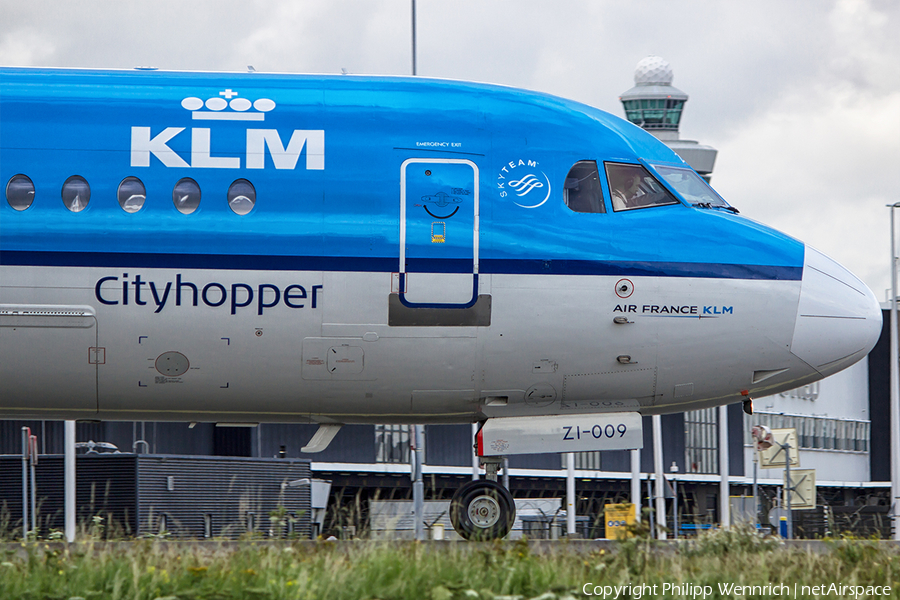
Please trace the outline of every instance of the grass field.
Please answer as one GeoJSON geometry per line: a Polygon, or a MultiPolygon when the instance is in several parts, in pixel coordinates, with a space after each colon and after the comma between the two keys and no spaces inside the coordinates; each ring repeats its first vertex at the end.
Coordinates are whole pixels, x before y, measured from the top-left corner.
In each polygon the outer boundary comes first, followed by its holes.
{"type": "Polygon", "coordinates": [[[751,531],[734,529],[710,533],[692,542],[675,545],[638,538],[616,543],[608,549],[585,551],[582,545],[561,543],[538,553],[526,542],[469,543],[359,542],[278,544],[256,543],[210,545],[140,541],[125,543],[85,542],[68,546],[43,543],[7,545],[0,559],[0,599],[204,599],[256,598],[329,600],[366,598],[430,600],[519,598],[548,600],[573,597],[641,598],[787,598],[900,598],[900,554],[896,545],[864,540],[845,540],[829,543],[823,553],[783,546],[778,540],[759,537],[751,531]],[[748,590],[731,586],[767,586],[748,590]]]}

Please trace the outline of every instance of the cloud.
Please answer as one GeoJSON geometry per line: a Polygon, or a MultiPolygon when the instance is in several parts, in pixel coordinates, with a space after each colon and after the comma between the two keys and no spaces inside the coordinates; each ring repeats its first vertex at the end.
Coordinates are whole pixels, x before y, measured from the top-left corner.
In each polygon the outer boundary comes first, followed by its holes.
{"type": "Polygon", "coordinates": [[[895,175],[897,158],[900,154],[900,90],[891,94],[861,94],[850,85],[796,90],[792,96],[783,99],[781,106],[745,123],[721,146],[713,182],[722,194],[746,214],[812,244],[847,266],[877,291],[887,288],[889,276],[888,204],[896,201],[895,175]]]}
{"type": "Polygon", "coordinates": [[[252,64],[261,70],[299,72],[340,73],[342,68],[352,73],[409,74],[411,66],[409,4],[401,5],[396,2],[353,2],[343,0],[338,2],[322,3],[293,2],[269,5],[268,10],[262,6],[258,23],[244,31],[244,35],[228,52],[231,62],[252,64]]]}
{"type": "MultiPolygon", "coordinates": [[[[823,16],[821,36],[829,45],[816,51],[817,61],[795,71],[793,78],[782,82],[772,103],[747,118],[735,119],[729,127],[720,129],[704,141],[718,147],[719,153],[713,184],[744,213],[810,243],[849,267],[879,295],[890,284],[889,212],[885,205],[897,201],[893,179],[900,150],[900,68],[895,56],[900,56],[900,44],[895,33],[900,17],[897,4],[883,5],[864,0],[840,0],[823,16]]],[[[763,87],[764,95],[774,91],[763,87]]]]}
{"type": "Polygon", "coordinates": [[[4,34],[0,39],[0,64],[7,66],[28,66],[45,63],[55,54],[56,48],[52,38],[45,34],[30,27],[24,27],[4,34]]]}
{"type": "Polygon", "coordinates": [[[835,75],[861,89],[882,92],[896,90],[900,79],[900,42],[897,35],[897,26],[900,7],[897,3],[885,4],[879,11],[874,2],[864,0],[839,0],[829,16],[835,46],[830,66],[835,75]]]}

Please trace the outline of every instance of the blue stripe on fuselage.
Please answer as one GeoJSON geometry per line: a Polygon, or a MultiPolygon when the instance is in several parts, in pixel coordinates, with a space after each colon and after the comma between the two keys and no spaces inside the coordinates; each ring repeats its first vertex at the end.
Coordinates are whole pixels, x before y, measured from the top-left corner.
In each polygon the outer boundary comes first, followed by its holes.
{"type": "MultiPolygon", "coordinates": [[[[395,257],[332,257],[310,256],[213,255],[192,254],[184,255],[141,253],[6,251],[0,253],[0,266],[62,267],[145,268],[282,271],[392,272],[399,266],[395,257]]],[[[516,259],[481,259],[480,272],[484,274],[677,277],[759,280],[801,280],[803,267],[727,264],[632,261],[540,260],[516,259]]],[[[436,261],[420,265],[419,271],[439,273],[460,272],[459,265],[452,261],[436,261]]]]}

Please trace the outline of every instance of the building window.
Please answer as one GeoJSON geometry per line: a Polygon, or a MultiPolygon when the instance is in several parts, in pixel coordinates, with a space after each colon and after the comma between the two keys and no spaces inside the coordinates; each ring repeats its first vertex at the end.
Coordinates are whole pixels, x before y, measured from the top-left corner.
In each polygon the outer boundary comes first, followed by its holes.
{"type": "Polygon", "coordinates": [[[750,431],[754,425],[764,425],[772,429],[795,428],[797,435],[798,443],[801,449],[854,452],[865,452],[869,451],[870,429],[870,422],[847,419],[837,419],[799,415],[789,415],[758,412],[751,416],[745,415],[744,445],[749,446],[753,444],[750,431]]]}
{"type": "Polygon", "coordinates": [[[646,99],[622,100],[627,119],[633,123],[645,129],[664,129],[677,130],[685,100],[668,98],[646,99]]]}
{"type": "MultiPolygon", "coordinates": [[[[602,455],[600,451],[594,452],[578,452],[574,453],[574,468],[578,470],[591,470],[598,471],[602,470],[602,455]]],[[[561,454],[561,468],[567,468],[566,453],[561,454]]]]}
{"type": "Polygon", "coordinates": [[[203,515],[203,525],[204,529],[203,536],[205,538],[213,538],[212,527],[212,514],[207,513],[203,515]]]}
{"type": "Polygon", "coordinates": [[[375,434],[376,462],[383,463],[410,463],[410,431],[413,426],[403,425],[375,425],[375,434]]]}
{"type": "Polygon", "coordinates": [[[713,408],[685,412],[685,463],[689,472],[694,473],[718,473],[719,469],[718,460],[718,408],[713,408]]]}

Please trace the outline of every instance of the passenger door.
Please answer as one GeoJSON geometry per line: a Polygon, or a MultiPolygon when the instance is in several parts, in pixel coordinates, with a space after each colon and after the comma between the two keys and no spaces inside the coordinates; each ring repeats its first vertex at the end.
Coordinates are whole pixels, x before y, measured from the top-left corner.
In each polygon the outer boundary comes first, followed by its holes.
{"type": "Polygon", "coordinates": [[[400,189],[400,261],[399,272],[400,300],[405,305],[414,307],[459,308],[473,305],[477,299],[479,222],[478,166],[473,162],[465,159],[413,158],[402,162],[400,189]]]}

